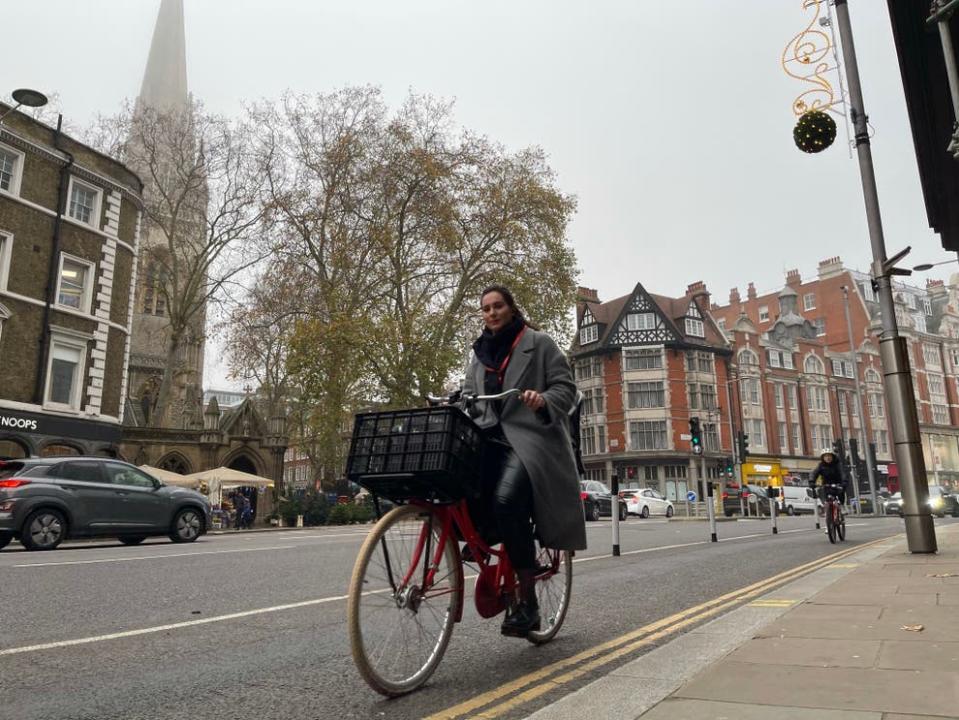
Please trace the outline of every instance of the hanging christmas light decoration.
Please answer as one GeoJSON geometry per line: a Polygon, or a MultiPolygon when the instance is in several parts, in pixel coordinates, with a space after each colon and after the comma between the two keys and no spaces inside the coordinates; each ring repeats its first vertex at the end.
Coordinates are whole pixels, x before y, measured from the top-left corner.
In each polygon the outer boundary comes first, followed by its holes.
{"type": "Polygon", "coordinates": [[[807,153],[818,153],[831,146],[837,135],[837,125],[830,115],[821,111],[809,111],[801,115],[793,131],[794,142],[799,149],[807,153]]]}

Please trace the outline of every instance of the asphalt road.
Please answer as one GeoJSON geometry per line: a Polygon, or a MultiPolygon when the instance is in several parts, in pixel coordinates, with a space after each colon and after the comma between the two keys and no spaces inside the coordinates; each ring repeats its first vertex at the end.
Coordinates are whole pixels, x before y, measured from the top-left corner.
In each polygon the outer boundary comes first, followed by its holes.
{"type": "MultiPolygon", "coordinates": [[[[449,650],[431,682],[413,695],[387,701],[368,689],[352,667],[345,623],[345,595],[352,565],[367,528],[362,526],[206,536],[188,547],[157,539],[134,548],[108,543],[71,544],[51,553],[26,553],[15,542],[0,554],[0,716],[4,720],[178,718],[422,718],[655,620],[836,551],[808,517],[780,518],[780,534],[772,536],[768,520],[719,523],[720,544],[709,544],[706,523],[631,519],[622,525],[622,557],[610,557],[610,521],[589,523],[589,551],[576,554],[572,605],[564,627],[553,643],[540,647],[499,635],[498,620],[483,621],[472,608],[469,584],[464,621],[455,628],[449,650]]],[[[846,547],[902,532],[898,518],[850,519],[846,547]]],[[[504,715],[520,719],[557,696],[551,693],[504,715]]],[[[588,676],[563,688],[565,693],[594,678],[588,676]]]]}

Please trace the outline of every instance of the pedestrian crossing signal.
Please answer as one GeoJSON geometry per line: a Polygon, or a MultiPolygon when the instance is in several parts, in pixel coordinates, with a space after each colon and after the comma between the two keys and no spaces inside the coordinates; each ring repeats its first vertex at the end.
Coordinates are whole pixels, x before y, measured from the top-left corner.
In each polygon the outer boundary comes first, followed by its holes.
{"type": "Polygon", "coordinates": [[[703,452],[700,421],[699,417],[691,417],[689,420],[689,425],[692,449],[694,454],[699,455],[703,452]]]}

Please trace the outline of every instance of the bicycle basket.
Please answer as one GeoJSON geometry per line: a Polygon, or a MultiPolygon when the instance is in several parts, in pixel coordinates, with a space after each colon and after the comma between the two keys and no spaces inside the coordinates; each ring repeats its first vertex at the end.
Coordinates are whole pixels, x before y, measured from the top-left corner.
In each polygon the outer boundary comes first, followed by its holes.
{"type": "Polygon", "coordinates": [[[448,502],[476,496],[479,485],[479,471],[482,433],[469,417],[455,407],[441,406],[414,409],[360,414],[356,416],[347,465],[348,478],[376,494],[397,502],[418,498],[448,502]]]}

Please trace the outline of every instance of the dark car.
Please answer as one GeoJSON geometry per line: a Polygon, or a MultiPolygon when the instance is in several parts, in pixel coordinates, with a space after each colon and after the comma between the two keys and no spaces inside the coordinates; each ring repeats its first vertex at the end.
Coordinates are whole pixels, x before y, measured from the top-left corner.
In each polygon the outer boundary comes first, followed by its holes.
{"type": "MultiPolygon", "coordinates": [[[[602,516],[612,517],[612,495],[609,489],[603,484],[597,481],[581,481],[581,498],[583,503],[586,520],[597,520],[602,516]]],[[[619,502],[619,519],[626,520],[627,510],[625,502],[619,502]]]]}
{"type": "Polygon", "coordinates": [[[16,538],[29,550],[52,550],[67,538],[112,536],[129,545],[138,544],[151,535],[167,535],[174,542],[192,542],[210,527],[211,511],[208,499],[194,490],[166,485],[133,465],[120,461],[96,457],[71,456],[0,461],[0,549],[16,538]]]}
{"type": "Polygon", "coordinates": [[[731,517],[744,512],[750,516],[769,515],[770,509],[766,488],[760,486],[748,484],[742,487],[730,483],[723,495],[723,509],[725,517],[731,517]]]}

